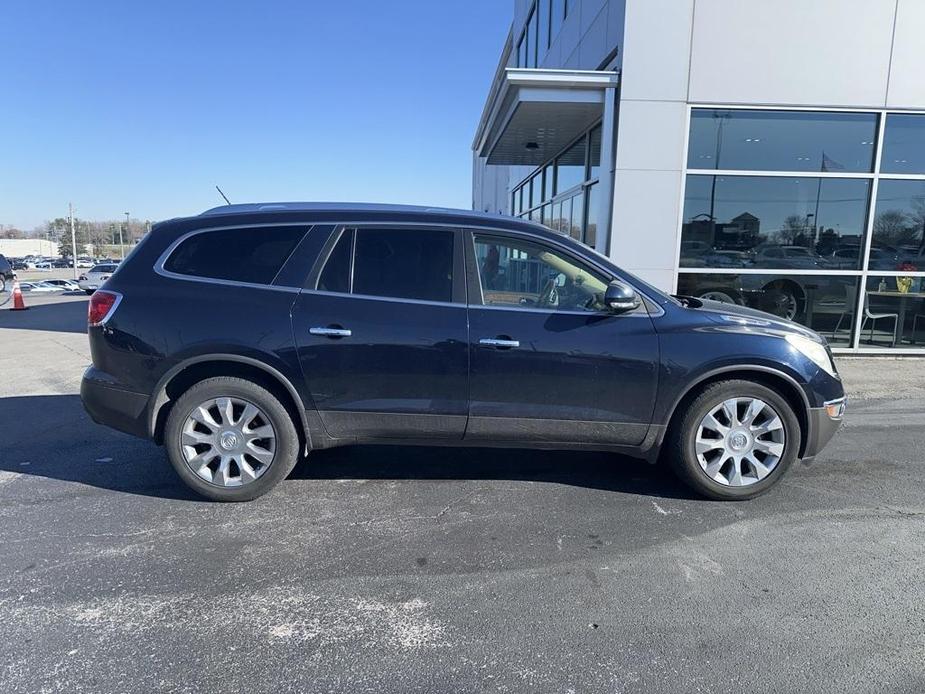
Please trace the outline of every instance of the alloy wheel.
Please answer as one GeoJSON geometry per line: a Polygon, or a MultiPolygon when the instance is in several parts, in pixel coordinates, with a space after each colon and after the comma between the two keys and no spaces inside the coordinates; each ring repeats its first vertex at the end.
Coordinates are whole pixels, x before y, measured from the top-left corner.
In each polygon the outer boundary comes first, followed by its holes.
{"type": "Polygon", "coordinates": [[[207,482],[223,487],[238,487],[251,483],[263,475],[273,462],[276,453],[277,435],[272,423],[262,410],[249,401],[235,397],[220,397],[205,401],[193,409],[186,418],[180,434],[180,446],[185,462],[192,472],[207,482]]]}
{"type": "Polygon", "coordinates": [[[785,448],[785,432],[781,418],[771,405],[760,399],[752,397],[727,399],[713,408],[701,421],[696,433],[695,447],[697,460],[704,473],[712,480],[725,486],[743,487],[758,483],[769,475],[779,463],[785,448]]]}

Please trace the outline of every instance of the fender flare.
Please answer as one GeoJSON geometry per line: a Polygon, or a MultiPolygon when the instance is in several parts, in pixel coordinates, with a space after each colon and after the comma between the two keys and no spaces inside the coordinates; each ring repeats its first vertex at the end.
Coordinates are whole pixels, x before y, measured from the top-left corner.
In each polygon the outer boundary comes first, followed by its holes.
{"type": "Polygon", "coordinates": [[[277,369],[263,361],[254,358],[231,353],[211,353],[188,358],[170,368],[158,381],[151,399],[148,414],[148,436],[154,438],[157,421],[160,411],[168,401],[166,390],[167,384],[180,373],[194,364],[220,361],[241,363],[261,370],[280,384],[289,394],[296,406],[305,440],[306,453],[311,446],[310,432],[303,399],[288,377],[277,369]]]}

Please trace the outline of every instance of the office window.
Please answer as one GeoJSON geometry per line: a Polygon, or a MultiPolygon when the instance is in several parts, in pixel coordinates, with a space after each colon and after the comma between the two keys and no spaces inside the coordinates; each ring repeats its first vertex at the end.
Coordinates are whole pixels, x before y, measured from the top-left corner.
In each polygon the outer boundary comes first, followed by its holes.
{"type": "Polygon", "coordinates": [[[551,0],[550,35],[550,43],[555,40],[561,28],[566,15],[566,0],[551,0]]]}
{"type": "Polygon", "coordinates": [[[538,63],[538,55],[540,54],[538,32],[538,14],[534,8],[528,23],[528,33],[530,40],[528,58],[531,67],[537,67],[538,63]]]}
{"type": "Polygon", "coordinates": [[[596,126],[589,134],[589,165],[588,180],[593,180],[598,178],[600,174],[601,148],[601,144],[602,130],[600,126],[596,126]]]}
{"type": "Polygon", "coordinates": [[[452,281],[454,233],[450,231],[430,230],[359,229],[356,233],[353,282],[353,293],[377,296],[447,302],[452,301],[452,281]]]}
{"type": "Polygon", "coordinates": [[[556,159],[557,193],[564,193],[585,180],[585,168],[586,138],[582,137],[560,156],[556,159]]]}
{"type": "Polygon", "coordinates": [[[537,64],[541,65],[549,48],[550,39],[549,32],[550,24],[549,20],[550,6],[550,0],[537,0],[536,11],[538,19],[538,55],[537,64]]]}
{"type": "Polygon", "coordinates": [[[899,271],[925,271],[925,195],[925,180],[897,180],[881,179],[878,189],[869,262],[869,269],[899,271]]]}
{"type": "Polygon", "coordinates": [[[732,268],[767,268],[813,270],[860,269],[871,181],[866,179],[772,177],[768,176],[718,176],[688,175],[684,205],[680,262],[681,267],[732,268]]]}
{"type": "Polygon", "coordinates": [[[925,115],[895,114],[889,114],[887,118],[881,160],[881,171],[887,173],[914,174],[925,174],[925,115]]]}
{"type": "Polygon", "coordinates": [[[723,109],[694,109],[691,114],[688,167],[694,169],[726,169],[766,171],[872,172],[877,135],[877,115],[868,113],[848,113],[785,111],[758,111],[723,109]]]}

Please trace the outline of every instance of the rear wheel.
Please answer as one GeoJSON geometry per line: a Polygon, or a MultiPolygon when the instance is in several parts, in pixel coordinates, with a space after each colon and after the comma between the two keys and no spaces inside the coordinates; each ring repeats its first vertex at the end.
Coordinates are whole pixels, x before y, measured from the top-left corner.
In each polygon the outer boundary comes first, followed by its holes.
{"type": "Polygon", "coordinates": [[[215,377],[196,383],[176,401],[168,417],[165,430],[165,445],[170,462],[183,481],[198,493],[211,499],[223,501],[247,501],[265,494],[288,475],[298,459],[299,439],[292,417],[276,396],[261,386],[245,379],[230,377],[215,377]]]}
{"type": "Polygon", "coordinates": [[[801,438],[799,423],[792,408],[784,397],[768,387],[747,380],[728,380],[712,384],[693,400],[669,433],[668,452],[673,469],[684,482],[703,495],[718,500],[749,499],[764,493],[778,482],[798,455],[801,438]]]}

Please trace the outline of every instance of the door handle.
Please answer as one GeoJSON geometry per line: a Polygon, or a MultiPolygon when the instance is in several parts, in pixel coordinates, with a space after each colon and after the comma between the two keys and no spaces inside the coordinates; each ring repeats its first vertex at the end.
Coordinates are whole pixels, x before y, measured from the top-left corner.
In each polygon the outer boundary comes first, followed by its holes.
{"type": "Polygon", "coordinates": [[[352,336],[352,331],[349,329],[330,327],[313,327],[308,331],[313,335],[324,336],[333,338],[348,337],[352,336]]]}
{"type": "Polygon", "coordinates": [[[478,341],[480,345],[488,346],[503,349],[518,348],[520,345],[519,341],[510,339],[492,338],[483,338],[478,341]]]}

